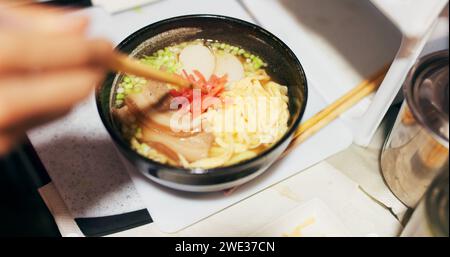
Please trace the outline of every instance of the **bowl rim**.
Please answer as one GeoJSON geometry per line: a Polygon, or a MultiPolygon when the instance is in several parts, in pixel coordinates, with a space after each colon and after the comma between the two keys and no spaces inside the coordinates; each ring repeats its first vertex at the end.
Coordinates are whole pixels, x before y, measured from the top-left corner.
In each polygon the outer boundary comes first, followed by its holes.
{"type": "MultiPolygon", "coordinates": [[[[278,142],[267,150],[255,157],[245,161],[229,166],[208,169],[196,168],[185,168],[164,164],[154,161],[139,154],[135,151],[127,144],[123,140],[116,129],[112,128],[105,119],[101,105],[100,96],[104,85],[107,79],[98,85],[95,92],[97,109],[103,124],[107,130],[110,136],[119,147],[125,150],[135,158],[144,162],[149,163],[153,167],[181,175],[191,175],[196,176],[213,175],[217,176],[228,175],[232,175],[237,172],[243,172],[238,168],[247,166],[268,156],[290,139],[298,128],[303,117],[306,109],[309,94],[307,77],[303,67],[300,61],[290,47],[280,39],[272,33],[258,25],[240,19],[222,15],[210,14],[193,14],[189,15],[178,16],[162,20],[143,27],[130,35],[114,48],[119,51],[128,43],[138,37],[145,31],[167,24],[192,19],[213,19],[225,22],[232,22],[241,26],[245,26],[257,31],[269,37],[283,48],[292,59],[298,71],[304,79],[303,88],[304,97],[298,117],[294,120],[291,127],[278,142]]],[[[108,77],[112,75],[115,76],[118,74],[114,72],[107,75],[108,77]]]]}

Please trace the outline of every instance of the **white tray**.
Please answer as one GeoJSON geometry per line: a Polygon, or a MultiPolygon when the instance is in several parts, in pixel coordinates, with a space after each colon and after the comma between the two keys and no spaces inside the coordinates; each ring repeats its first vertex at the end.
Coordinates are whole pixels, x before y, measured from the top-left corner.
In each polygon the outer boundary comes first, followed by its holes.
{"type": "MultiPolygon", "coordinates": [[[[240,187],[230,195],[226,195],[222,192],[211,194],[193,194],[182,192],[177,192],[157,185],[152,183],[128,164],[127,167],[130,175],[138,191],[149,211],[155,223],[161,231],[169,233],[174,233],[179,231],[251,196],[300,172],[329,157],[345,149],[351,144],[352,138],[350,133],[340,121],[336,121],[305,142],[286,157],[271,168],[263,175],[251,182],[240,187]]],[[[325,102],[315,90],[313,85],[310,84],[309,101],[305,115],[305,120],[309,117],[326,106],[325,102]]]]}

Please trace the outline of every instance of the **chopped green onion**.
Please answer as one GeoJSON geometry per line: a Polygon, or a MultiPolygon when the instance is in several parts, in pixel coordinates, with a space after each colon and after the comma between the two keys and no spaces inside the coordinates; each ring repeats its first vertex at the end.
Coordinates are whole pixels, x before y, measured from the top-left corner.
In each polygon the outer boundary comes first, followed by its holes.
{"type": "Polygon", "coordinates": [[[117,94],[116,97],[117,100],[121,100],[125,99],[125,95],[123,94],[117,94]]]}

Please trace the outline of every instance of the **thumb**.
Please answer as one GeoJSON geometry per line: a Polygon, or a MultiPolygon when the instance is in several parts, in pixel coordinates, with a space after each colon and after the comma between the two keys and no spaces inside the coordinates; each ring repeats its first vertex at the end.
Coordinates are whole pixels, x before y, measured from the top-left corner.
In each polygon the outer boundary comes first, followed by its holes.
{"type": "Polygon", "coordinates": [[[72,15],[66,10],[45,7],[37,6],[13,7],[0,6],[0,28],[5,31],[10,30],[14,30],[15,32],[51,34],[81,34],[85,33],[89,24],[89,20],[87,17],[76,15],[72,15]]]}

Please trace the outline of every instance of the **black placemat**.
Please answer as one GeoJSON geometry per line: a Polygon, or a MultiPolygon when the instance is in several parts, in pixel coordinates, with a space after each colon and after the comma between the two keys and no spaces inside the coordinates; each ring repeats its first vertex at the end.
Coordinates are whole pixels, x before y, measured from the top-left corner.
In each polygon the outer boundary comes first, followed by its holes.
{"type": "Polygon", "coordinates": [[[30,163],[27,157],[27,145],[20,147],[9,155],[5,157],[0,158],[0,201],[1,205],[0,210],[0,236],[39,236],[54,237],[61,236],[51,213],[37,191],[38,188],[50,182],[50,178],[44,174],[38,175],[36,171],[30,168],[30,163]]]}
{"type": "MultiPolygon", "coordinates": [[[[26,141],[21,147],[6,157],[0,159],[0,202],[5,203],[5,210],[0,211],[0,235],[11,236],[19,235],[28,236],[60,236],[59,231],[50,212],[40,196],[37,189],[48,184],[51,180],[36,152],[30,142],[26,141]]],[[[138,211],[117,215],[105,217],[79,218],[75,218],[76,223],[85,236],[103,236],[124,231],[153,222],[151,217],[147,210],[143,209],[138,211]]]]}

